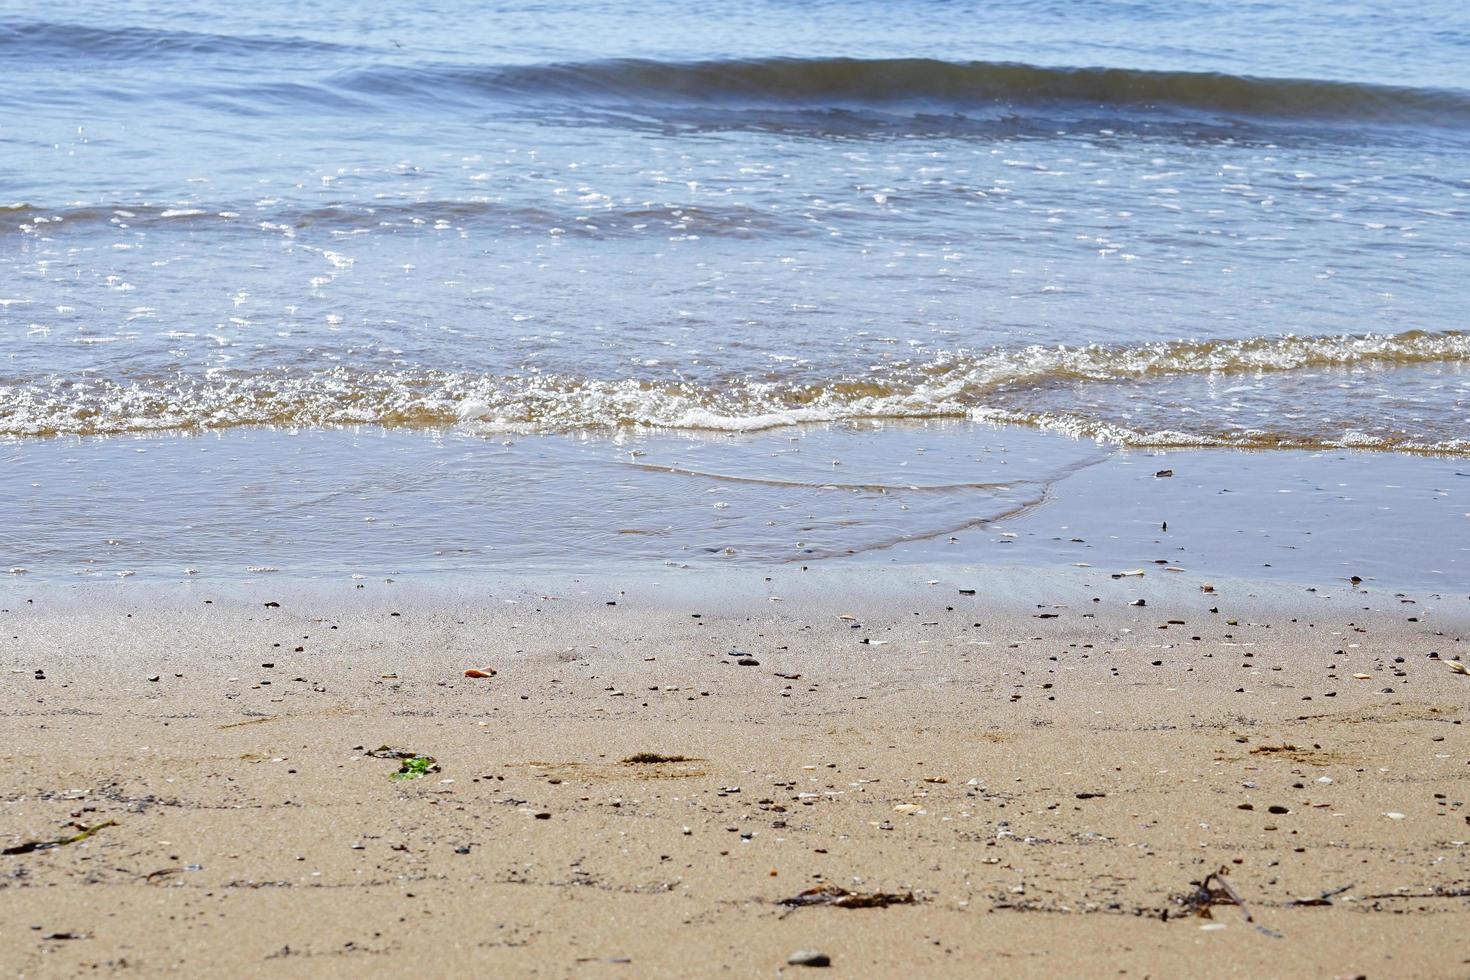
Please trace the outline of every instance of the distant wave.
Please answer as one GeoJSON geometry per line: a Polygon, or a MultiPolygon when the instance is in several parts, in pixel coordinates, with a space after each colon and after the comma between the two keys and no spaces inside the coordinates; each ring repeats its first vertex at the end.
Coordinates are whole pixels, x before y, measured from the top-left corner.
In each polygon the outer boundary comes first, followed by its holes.
{"type": "Polygon", "coordinates": [[[1057,104],[1162,112],[1221,114],[1263,119],[1422,124],[1458,127],[1470,124],[1470,91],[1392,86],[1326,80],[1245,77],[1223,74],[1096,67],[1062,68],[1013,63],[940,61],[927,59],[773,59],[677,63],[645,60],[613,60],[582,63],[504,66],[378,66],[339,73],[334,84],[360,94],[628,103],[877,108],[905,106],[936,106],[958,111],[986,109],[1013,110],[1057,104]]]}
{"type": "Polygon", "coordinates": [[[153,60],[164,56],[249,56],[267,52],[283,52],[303,54],[358,50],[346,46],[302,38],[261,35],[235,35],[126,26],[108,27],[41,21],[0,23],[0,56],[7,59],[84,58],[90,63],[98,61],[124,62],[153,60]]]}
{"type": "Polygon", "coordinates": [[[0,235],[28,232],[51,237],[76,228],[111,226],[131,228],[190,228],[205,226],[327,231],[392,227],[488,226],[502,233],[522,231],[543,235],[550,231],[603,238],[635,237],[646,228],[712,237],[745,236],[761,232],[801,233],[807,227],[799,216],[785,216],[766,209],[745,206],[642,203],[594,209],[554,209],[472,199],[448,200],[349,202],[311,205],[274,201],[269,204],[241,203],[226,205],[184,202],[168,205],[148,203],[74,204],[50,208],[26,203],[0,204],[0,235]]]}
{"type": "Polygon", "coordinates": [[[170,87],[166,97],[193,99],[243,112],[316,104],[355,109],[401,100],[430,105],[495,101],[588,108],[641,107],[654,110],[681,108],[940,112],[985,118],[1010,118],[1061,106],[1092,112],[1325,123],[1470,127],[1470,91],[1303,78],[1268,78],[1204,72],[1139,70],[1122,67],[1054,67],[1019,63],[901,58],[757,58],[697,61],[618,59],[579,62],[489,65],[399,62],[396,52],[288,36],[240,35],[127,26],[105,27],[43,21],[0,22],[0,57],[17,64],[50,59],[59,64],[149,62],[164,58],[206,58],[202,79],[214,75],[213,59],[281,54],[278,64],[239,84],[170,87]]]}
{"type": "Polygon", "coordinates": [[[180,374],[145,378],[85,376],[0,380],[0,436],[88,435],[161,430],[195,431],[246,425],[309,426],[368,424],[409,428],[464,427],[476,431],[532,433],[643,427],[693,430],[750,431],[787,425],[854,420],[949,418],[1028,424],[1099,440],[1138,445],[1215,445],[1254,448],[1347,446],[1470,456],[1470,441],[1457,423],[1439,434],[1362,435],[1352,419],[1318,419],[1319,429],[1284,428],[1266,431],[1209,430],[1199,416],[1180,415],[1148,431],[1105,419],[1026,409],[1023,394],[1048,385],[1189,375],[1234,374],[1359,366],[1383,368],[1470,361],[1470,332],[1411,332],[1393,335],[1259,338],[1121,346],[1031,347],[945,354],[921,364],[822,380],[732,376],[712,385],[641,378],[606,379],[542,374],[495,376],[424,370],[180,374]]]}

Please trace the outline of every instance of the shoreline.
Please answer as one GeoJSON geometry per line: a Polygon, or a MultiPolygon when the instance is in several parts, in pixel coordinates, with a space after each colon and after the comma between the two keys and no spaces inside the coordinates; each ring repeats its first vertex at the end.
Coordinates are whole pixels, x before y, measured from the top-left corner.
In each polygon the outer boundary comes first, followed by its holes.
{"type": "Polygon", "coordinates": [[[0,779],[5,846],[59,839],[111,820],[82,842],[0,858],[7,967],[27,977],[97,967],[207,975],[333,975],[409,969],[436,975],[491,970],[550,976],[764,974],[807,970],[785,962],[796,949],[820,950],[840,975],[1098,972],[1451,976],[1466,968],[1454,937],[1470,923],[1470,743],[1462,725],[1470,683],[1443,664],[1466,651],[1466,601],[1343,590],[1334,596],[1218,583],[1215,595],[1152,579],[1081,582],[1076,573],[991,582],[872,569],[865,574],[724,575],[678,593],[645,580],[581,580],[582,593],[374,583],[361,589],[273,581],[165,590],[140,582],[98,592],[37,587],[0,598],[7,747],[0,779]],[[915,898],[886,908],[787,907],[778,903],[819,884],[915,898]],[[1251,913],[1218,903],[1200,918],[1187,905],[1194,883],[1220,867],[1251,913]],[[433,756],[440,771],[402,782],[378,746],[433,756]],[[681,762],[625,763],[640,752],[687,756],[681,762]]]}
{"type": "Polygon", "coordinates": [[[174,583],[194,577],[222,582],[273,577],[335,581],[414,577],[448,583],[522,576],[670,577],[683,571],[776,574],[805,565],[1009,570],[1173,568],[1202,582],[1219,578],[1331,587],[1352,577],[1402,589],[1470,593],[1470,479],[1462,460],[1352,451],[1123,450],[1030,430],[977,424],[850,427],[819,426],[743,435],[636,433],[621,437],[537,436],[498,442],[462,433],[408,433],[385,430],[236,430],[191,437],[165,436],[25,443],[0,460],[0,471],[18,490],[0,502],[4,567],[16,579],[52,583],[118,578],[174,583]]]}

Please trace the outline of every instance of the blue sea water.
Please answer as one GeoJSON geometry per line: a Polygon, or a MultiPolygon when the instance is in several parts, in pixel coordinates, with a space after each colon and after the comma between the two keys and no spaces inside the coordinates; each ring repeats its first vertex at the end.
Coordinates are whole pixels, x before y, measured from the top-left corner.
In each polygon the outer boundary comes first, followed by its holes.
{"type": "MultiPolygon", "coordinates": [[[[394,5],[186,2],[0,3],[0,458],[9,565],[59,572],[247,563],[235,541],[279,510],[248,508],[242,487],[302,461],[282,432],[329,440],[365,477],[452,444],[483,448],[487,474],[448,464],[417,513],[467,494],[500,501],[558,483],[546,506],[612,513],[592,536],[643,555],[683,558],[689,548],[783,561],[812,551],[773,513],[794,499],[824,529],[822,554],[842,555],[954,525],[933,501],[872,517],[904,484],[894,426],[916,426],[956,459],[978,460],[1018,440],[1036,448],[1012,490],[966,498],[965,513],[998,514],[1078,458],[1187,448],[1368,453],[1450,488],[1470,451],[1470,288],[1470,9],[1462,3],[1195,2],[437,3],[394,5]],[[828,474],[778,470],[740,533],[715,534],[685,476],[640,474],[629,503],[597,500],[600,467],[635,460],[651,437],[701,460],[724,444],[748,450],[710,480],[750,476],[784,439],[813,437],[813,426],[850,434],[843,453],[875,471],[833,507],[828,474]],[[242,508],[203,508],[177,442],[204,434],[241,460],[226,490],[242,508]],[[118,445],[175,458],[121,507],[114,487],[151,472],[118,445]],[[667,535],[617,534],[637,501],[671,518],[667,535]],[[77,495],[59,456],[92,473],[100,489],[77,495]],[[102,528],[77,538],[76,504],[102,528]],[[517,439],[548,449],[500,454],[517,439]]],[[[442,552],[405,538],[356,544],[365,567],[415,565],[442,552]]],[[[517,560],[575,555],[575,544],[544,532],[517,560]]],[[[511,507],[502,526],[473,532],[504,540],[538,521],[511,507]]],[[[1470,535],[1458,514],[1430,537],[1470,535]]],[[[950,472],[945,486],[984,483],[950,472]]]]}

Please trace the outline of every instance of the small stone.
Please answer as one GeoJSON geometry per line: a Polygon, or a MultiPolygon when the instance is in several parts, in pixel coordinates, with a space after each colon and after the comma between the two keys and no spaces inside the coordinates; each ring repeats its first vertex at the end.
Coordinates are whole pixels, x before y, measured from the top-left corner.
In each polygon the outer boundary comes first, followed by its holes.
{"type": "Polygon", "coordinates": [[[794,965],[812,967],[827,967],[831,965],[831,959],[827,954],[814,950],[797,950],[789,955],[787,959],[788,965],[794,965]]]}
{"type": "Polygon", "coordinates": [[[1268,807],[1268,812],[1272,814],[1286,814],[1290,812],[1289,808],[1279,805],[1272,805],[1268,807]]]}
{"type": "Polygon", "coordinates": [[[748,657],[740,657],[736,662],[739,666],[759,666],[760,662],[755,658],[746,656],[748,657]]]}
{"type": "Polygon", "coordinates": [[[147,678],[149,682],[157,683],[160,679],[160,675],[154,674],[156,675],[151,675],[147,678]]]}
{"type": "Polygon", "coordinates": [[[475,678],[479,679],[488,678],[495,676],[497,672],[492,668],[479,669],[477,668],[471,668],[464,671],[464,676],[468,678],[475,678]]]}

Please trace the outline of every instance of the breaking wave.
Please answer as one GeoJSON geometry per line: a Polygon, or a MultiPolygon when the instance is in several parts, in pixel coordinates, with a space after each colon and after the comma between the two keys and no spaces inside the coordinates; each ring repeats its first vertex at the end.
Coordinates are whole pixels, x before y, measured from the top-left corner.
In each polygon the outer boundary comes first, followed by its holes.
{"type": "Polygon", "coordinates": [[[1027,396],[1050,387],[1195,375],[1235,375],[1353,367],[1380,369],[1470,361],[1470,333],[1413,331],[1399,334],[1175,342],[1132,346],[1032,347],[943,354],[925,361],[827,379],[742,375],[704,383],[653,378],[600,378],[532,373],[500,376],[429,370],[407,370],[180,374],[167,376],[105,378],[92,376],[0,380],[0,436],[96,435],[136,431],[203,430],[252,425],[298,427],[366,424],[410,428],[461,427],[489,434],[652,428],[740,432],[807,423],[946,418],[1032,425],[1108,442],[1138,445],[1214,445],[1250,448],[1341,446],[1470,455],[1470,443],[1456,427],[1390,434],[1361,432],[1354,418],[1318,420],[1315,428],[1211,429],[1201,416],[1180,413],[1175,421],[1146,429],[1077,413],[1027,408],[1027,396]]]}

